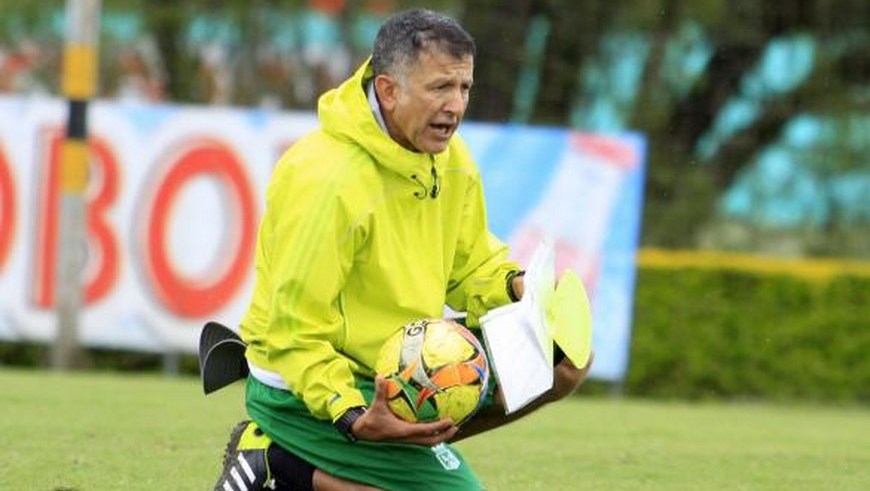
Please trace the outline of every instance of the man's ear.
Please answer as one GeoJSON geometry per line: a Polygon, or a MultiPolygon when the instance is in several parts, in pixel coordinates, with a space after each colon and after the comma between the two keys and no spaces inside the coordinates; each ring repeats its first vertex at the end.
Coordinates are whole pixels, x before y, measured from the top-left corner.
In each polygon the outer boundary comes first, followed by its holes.
{"type": "Polygon", "coordinates": [[[396,81],[387,75],[382,74],[374,78],[374,86],[382,112],[391,112],[396,104],[398,96],[398,85],[396,81]]]}

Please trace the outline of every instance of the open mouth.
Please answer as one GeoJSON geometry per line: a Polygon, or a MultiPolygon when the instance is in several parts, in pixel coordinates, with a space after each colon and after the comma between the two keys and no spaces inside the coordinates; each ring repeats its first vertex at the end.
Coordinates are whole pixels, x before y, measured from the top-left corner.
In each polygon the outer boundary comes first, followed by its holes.
{"type": "Polygon", "coordinates": [[[452,124],[431,124],[430,126],[436,134],[442,137],[449,137],[452,133],[455,126],[452,124]]]}

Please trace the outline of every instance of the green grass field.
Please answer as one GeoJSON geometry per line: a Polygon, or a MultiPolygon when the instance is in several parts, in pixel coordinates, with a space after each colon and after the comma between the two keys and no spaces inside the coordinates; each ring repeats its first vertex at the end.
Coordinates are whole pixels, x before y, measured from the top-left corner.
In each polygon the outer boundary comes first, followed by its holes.
{"type": "MultiPolygon", "coordinates": [[[[870,490],[870,408],[787,407],[758,404],[696,404],[578,396],[549,407],[515,425],[465,441],[459,445],[491,490],[870,490]]],[[[0,369],[0,490],[48,491],[59,490],[209,490],[219,472],[219,462],[229,428],[244,415],[242,386],[238,384],[205,398],[196,379],[187,377],[169,379],[156,376],[105,374],[61,375],[47,372],[0,369]]]]}

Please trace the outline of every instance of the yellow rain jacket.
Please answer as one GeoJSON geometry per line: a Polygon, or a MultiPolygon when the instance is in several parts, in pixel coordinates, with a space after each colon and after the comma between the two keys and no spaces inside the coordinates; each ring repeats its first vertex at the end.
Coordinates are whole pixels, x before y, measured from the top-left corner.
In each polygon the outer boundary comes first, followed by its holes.
{"type": "Polygon", "coordinates": [[[314,417],[335,420],[350,407],[366,405],[362,395],[354,386],[354,375],[371,377],[381,343],[403,325],[416,319],[442,317],[445,303],[456,311],[466,311],[472,327],[487,310],[510,302],[505,277],[518,266],[507,259],[507,247],[488,232],[480,175],[462,139],[456,134],[445,151],[435,155],[411,152],[398,144],[378,125],[367,100],[364,83],[372,74],[367,62],[347,82],[321,96],[317,113],[322,127],[295,143],[278,161],[266,192],[266,207],[258,234],[253,297],[240,329],[248,345],[246,356],[254,368],[278,374],[288,389],[303,400],[314,417]]]}

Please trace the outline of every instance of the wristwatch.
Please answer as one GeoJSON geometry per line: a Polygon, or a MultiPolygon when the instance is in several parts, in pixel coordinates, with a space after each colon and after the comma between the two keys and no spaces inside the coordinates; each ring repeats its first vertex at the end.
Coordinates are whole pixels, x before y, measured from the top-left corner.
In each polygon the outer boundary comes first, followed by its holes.
{"type": "Polygon", "coordinates": [[[365,413],[365,408],[361,406],[353,407],[345,411],[333,424],[336,429],[350,442],[352,443],[357,441],[357,437],[352,433],[352,425],[357,419],[365,413]]]}

